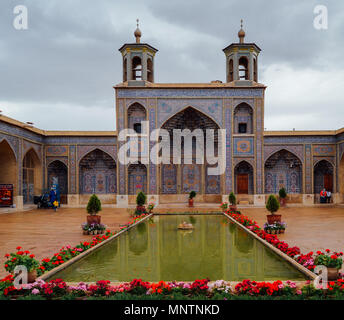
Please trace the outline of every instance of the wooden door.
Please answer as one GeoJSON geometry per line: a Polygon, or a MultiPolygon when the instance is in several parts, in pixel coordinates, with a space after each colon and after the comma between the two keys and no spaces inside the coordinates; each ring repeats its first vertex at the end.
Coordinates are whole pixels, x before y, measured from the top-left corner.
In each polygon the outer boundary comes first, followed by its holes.
{"type": "Polygon", "coordinates": [[[237,193],[240,194],[248,194],[248,174],[237,174],[237,193]]]}
{"type": "Polygon", "coordinates": [[[327,191],[331,191],[332,193],[333,183],[333,175],[331,174],[325,174],[324,177],[324,187],[327,191]]]}

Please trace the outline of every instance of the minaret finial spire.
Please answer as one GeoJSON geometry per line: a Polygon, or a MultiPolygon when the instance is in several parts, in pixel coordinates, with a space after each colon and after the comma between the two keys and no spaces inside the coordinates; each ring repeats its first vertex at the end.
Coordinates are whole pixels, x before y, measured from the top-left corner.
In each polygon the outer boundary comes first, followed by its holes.
{"type": "Polygon", "coordinates": [[[134,33],[134,35],[136,39],[136,43],[140,43],[140,39],[142,34],[139,28],[139,20],[137,17],[136,21],[137,23],[137,27],[134,33]]]}
{"type": "Polygon", "coordinates": [[[243,29],[243,20],[242,18],[240,22],[241,28],[238,33],[238,36],[240,41],[239,41],[241,44],[244,43],[245,31],[243,29]]]}

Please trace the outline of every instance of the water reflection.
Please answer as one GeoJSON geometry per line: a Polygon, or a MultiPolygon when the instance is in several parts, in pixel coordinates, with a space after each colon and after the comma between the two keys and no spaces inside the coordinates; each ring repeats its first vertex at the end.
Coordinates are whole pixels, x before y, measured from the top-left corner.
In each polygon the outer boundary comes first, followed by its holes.
{"type": "Polygon", "coordinates": [[[135,278],[141,278],[147,281],[172,280],[192,281],[198,278],[222,279],[236,281],[245,279],[262,280],[286,279],[297,280],[304,279],[303,275],[252,237],[222,216],[213,216],[195,215],[191,216],[179,215],[156,216],[150,221],[144,222],[126,232],[115,240],[56,275],[55,278],[62,278],[68,281],[93,281],[101,279],[108,279],[114,281],[129,281],[135,278]],[[178,230],[177,226],[184,221],[189,221],[196,227],[192,230],[178,230]]]}

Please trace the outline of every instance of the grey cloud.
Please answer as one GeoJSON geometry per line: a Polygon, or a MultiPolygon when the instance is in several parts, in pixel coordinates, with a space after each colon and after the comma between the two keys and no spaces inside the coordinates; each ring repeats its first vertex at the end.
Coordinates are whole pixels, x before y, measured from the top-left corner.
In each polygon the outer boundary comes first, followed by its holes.
{"type": "MultiPolygon", "coordinates": [[[[214,1],[186,0],[173,0],[169,1],[153,0],[124,2],[105,0],[101,1],[25,0],[20,2],[29,8],[29,30],[17,31],[12,27],[14,2],[9,0],[0,2],[0,101],[7,101],[26,108],[36,103],[41,106],[75,105],[77,110],[100,110],[113,107],[113,86],[122,80],[121,57],[117,49],[125,42],[132,42],[136,16],[141,19],[140,27],[143,32],[143,41],[148,42],[159,49],[156,59],[155,77],[157,82],[206,82],[225,79],[225,59],[221,49],[236,40],[241,18],[243,18],[247,42],[255,42],[263,50],[260,56],[260,81],[273,86],[266,70],[273,64],[290,65],[291,72],[316,68],[328,78],[329,70],[344,71],[343,52],[343,1],[321,1],[329,9],[329,30],[319,31],[313,28],[313,10],[318,1],[276,1],[220,0],[214,1]],[[176,30],[171,39],[167,36],[172,30],[176,30]]],[[[267,111],[271,109],[271,116],[278,114],[291,114],[301,107],[295,96],[285,103],[275,99],[277,90],[268,88],[266,97],[267,111]]],[[[326,125],[337,125],[337,119],[344,115],[341,107],[332,99],[329,106],[336,116],[329,115],[326,125]]],[[[91,118],[83,117],[83,124],[75,126],[97,128],[91,118]]],[[[309,124],[315,129],[324,125],[320,116],[309,124]]],[[[52,124],[46,123],[44,128],[49,128],[52,124]]],[[[106,130],[112,129],[109,121],[106,130]]],[[[18,112],[13,110],[12,114],[16,116],[18,112]]],[[[321,108],[321,104],[312,107],[321,108]]],[[[274,78],[275,84],[279,79],[274,78]]],[[[338,99],[343,98],[339,93],[338,99]]]]}

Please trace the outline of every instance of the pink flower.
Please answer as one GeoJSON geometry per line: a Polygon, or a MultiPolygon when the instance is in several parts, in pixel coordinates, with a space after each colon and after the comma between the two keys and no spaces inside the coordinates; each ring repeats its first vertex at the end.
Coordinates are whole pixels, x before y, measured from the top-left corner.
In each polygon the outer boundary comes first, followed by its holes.
{"type": "Polygon", "coordinates": [[[296,294],[301,295],[302,293],[302,291],[301,290],[297,290],[296,293],[296,294]]]}
{"type": "Polygon", "coordinates": [[[36,288],[32,290],[31,293],[35,295],[40,293],[40,291],[36,288]]]}

